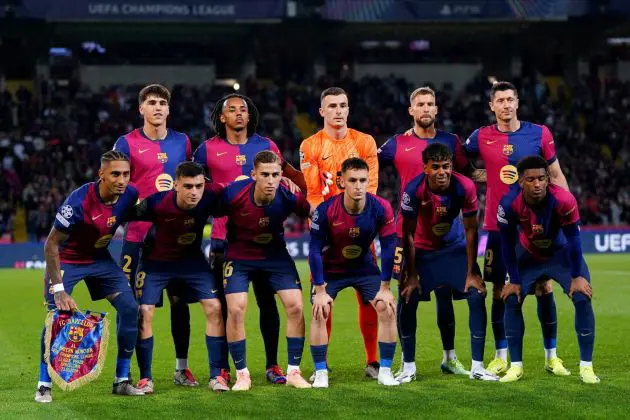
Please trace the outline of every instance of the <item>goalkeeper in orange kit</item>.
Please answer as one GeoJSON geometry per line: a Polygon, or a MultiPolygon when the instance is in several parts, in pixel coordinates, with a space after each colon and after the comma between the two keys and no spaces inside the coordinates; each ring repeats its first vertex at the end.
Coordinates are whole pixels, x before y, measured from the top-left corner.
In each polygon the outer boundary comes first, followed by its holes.
{"type": "MultiPolygon", "coordinates": [[[[344,160],[354,157],[361,158],[369,164],[369,181],[368,192],[376,195],[378,184],[378,162],[376,141],[369,135],[347,127],[349,108],[347,93],[339,87],[331,87],[324,90],[321,95],[321,107],[319,111],[324,120],[324,128],[302,142],[300,149],[300,162],[307,186],[307,199],[313,209],[325,200],[343,191],[340,184],[341,166],[344,160]]],[[[364,341],[366,356],[366,376],[377,379],[379,369],[377,343],[378,329],[377,313],[371,304],[362,300],[361,295],[357,293],[359,304],[359,324],[364,341]]],[[[327,326],[329,338],[330,334],[332,316],[329,316],[327,326]]]]}

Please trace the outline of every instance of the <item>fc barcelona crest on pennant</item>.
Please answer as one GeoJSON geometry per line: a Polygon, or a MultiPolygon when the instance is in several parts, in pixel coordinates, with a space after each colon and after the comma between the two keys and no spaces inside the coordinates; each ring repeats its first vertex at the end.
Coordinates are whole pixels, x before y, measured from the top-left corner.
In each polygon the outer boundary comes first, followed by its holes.
{"type": "Polygon", "coordinates": [[[542,225],[538,224],[533,224],[532,227],[532,233],[537,234],[541,234],[544,232],[544,228],[542,225]]]}
{"type": "Polygon", "coordinates": [[[167,153],[163,152],[159,152],[161,153],[157,153],[157,159],[160,163],[164,164],[167,163],[168,159],[167,153]]]}
{"type": "Polygon", "coordinates": [[[112,216],[107,219],[107,227],[112,227],[116,222],[116,216],[112,216]]]}
{"type": "Polygon", "coordinates": [[[513,145],[509,144],[507,144],[503,146],[503,154],[507,156],[508,156],[512,155],[514,150],[513,149],[513,145]]]}
{"type": "Polygon", "coordinates": [[[246,163],[246,156],[244,155],[236,155],[235,160],[236,158],[236,164],[240,166],[244,166],[246,163]]]}
{"type": "Polygon", "coordinates": [[[349,236],[352,237],[358,237],[360,234],[360,228],[358,227],[351,227],[349,230],[349,236]]]}
{"type": "Polygon", "coordinates": [[[264,227],[268,226],[270,222],[269,217],[261,217],[259,220],[259,225],[260,227],[264,227]]]}

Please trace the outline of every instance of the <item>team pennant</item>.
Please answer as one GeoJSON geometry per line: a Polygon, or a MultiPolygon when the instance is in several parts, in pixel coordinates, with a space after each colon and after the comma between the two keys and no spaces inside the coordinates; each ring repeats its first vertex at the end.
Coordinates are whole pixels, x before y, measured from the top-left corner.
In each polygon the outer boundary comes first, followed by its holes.
{"type": "Polygon", "coordinates": [[[83,313],[76,311],[72,313],[54,310],[49,312],[46,319],[45,352],[45,359],[48,365],[48,372],[56,384],[63,390],[70,391],[78,388],[96,379],[101,373],[105,360],[109,335],[109,321],[106,317],[106,313],[87,311],[83,313]]]}

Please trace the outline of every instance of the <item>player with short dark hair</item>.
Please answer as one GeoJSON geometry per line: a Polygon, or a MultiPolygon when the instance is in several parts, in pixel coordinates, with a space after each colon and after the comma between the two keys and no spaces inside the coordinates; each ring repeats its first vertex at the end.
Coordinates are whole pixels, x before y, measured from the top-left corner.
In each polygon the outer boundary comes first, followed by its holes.
{"type": "MultiPolygon", "coordinates": [[[[250,98],[237,94],[231,94],[222,98],[216,103],[211,116],[216,135],[202,143],[194,153],[193,160],[203,165],[211,181],[225,184],[249,178],[254,168],[254,158],[257,153],[264,150],[271,150],[281,158],[282,156],[276,144],[270,139],[256,133],[259,117],[258,110],[250,98]]],[[[270,383],[282,384],[286,383],[286,376],[278,364],[277,357],[280,326],[280,319],[273,291],[266,282],[254,282],[253,287],[257,303],[260,309],[260,327],[264,342],[266,358],[266,378],[270,383]]],[[[212,228],[210,258],[215,278],[222,278],[222,268],[228,245],[226,238],[227,217],[214,218],[212,228]]],[[[306,189],[302,174],[285,161],[281,159],[284,181],[292,192],[296,192],[301,188],[306,189]]],[[[222,284],[219,284],[219,291],[224,307],[224,319],[227,319],[227,309],[222,290],[222,284]]],[[[225,376],[229,379],[229,366],[227,358],[224,362],[225,376]]]]}
{"type": "Polygon", "coordinates": [[[391,367],[396,345],[396,301],[390,289],[395,243],[395,227],[393,211],[389,203],[376,195],[367,192],[369,181],[369,165],[363,159],[351,158],[344,161],[341,166],[341,185],[343,192],[325,201],[317,207],[312,219],[309,252],[309,261],[312,277],[312,317],[310,334],[311,350],[316,370],[312,387],[328,388],[327,352],[329,339],[326,326],[333,301],[341,290],[352,287],[359,293],[364,303],[371,303],[378,315],[378,343],[380,351],[380,362],[377,378],[379,383],[389,387],[399,385],[392,375],[391,367]],[[379,270],[375,256],[371,249],[373,241],[378,234],[381,245],[381,270],[379,270]]]}
{"type": "MultiPolygon", "coordinates": [[[[468,173],[471,168],[462,149],[461,142],[458,136],[436,128],[435,124],[438,111],[435,92],[428,86],[416,88],[410,95],[410,105],[408,111],[414,122],[414,127],[403,134],[392,136],[378,150],[379,162],[392,164],[399,175],[399,194],[402,195],[410,181],[423,172],[422,153],[428,146],[437,143],[446,145],[454,156],[454,169],[460,173],[468,173]]],[[[440,367],[444,373],[470,375],[457,358],[455,350],[455,315],[452,300],[465,298],[464,294],[459,294],[448,287],[444,286],[434,290],[436,298],[437,322],[442,339],[443,357],[440,367]]],[[[409,335],[406,340],[416,341],[417,310],[418,300],[414,299],[408,302],[399,298],[397,308],[399,337],[402,343],[401,327],[404,322],[409,335]]],[[[394,262],[394,278],[400,279],[400,274],[404,269],[403,241],[402,234],[403,219],[399,208],[396,221],[397,243],[394,262]]],[[[405,354],[403,349],[401,368],[396,375],[397,380],[408,383],[416,378],[415,354],[405,354]]],[[[418,301],[430,301],[430,293],[423,291],[418,301]]]]}
{"type": "Polygon", "coordinates": [[[503,289],[502,296],[506,303],[505,321],[511,364],[501,382],[511,382],[519,380],[523,376],[522,353],[524,327],[522,304],[526,296],[534,293],[536,282],[540,279],[553,279],[561,285],[565,293],[572,299],[575,309],[575,326],[580,352],[580,376],[584,383],[599,383],[600,379],[595,375],[592,365],[595,331],[594,315],[591,302],[592,294],[589,271],[582,254],[579,226],[580,219],[577,201],[571,193],[560,187],[550,183],[550,167],[547,161],[539,156],[528,156],[518,163],[519,185],[521,189],[512,191],[503,197],[497,211],[497,218],[500,228],[503,256],[509,276],[509,281],[503,289]]]}
{"type": "MultiPolygon", "coordinates": [[[[71,296],[74,287],[84,279],[93,300],[108,299],[117,312],[117,331],[118,353],[116,365],[116,377],[112,390],[113,394],[139,396],[145,394],[133,386],[129,373],[130,363],[137,337],[137,323],[138,307],[125,275],[113,260],[108,250],[109,244],[118,227],[125,222],[125,218],[137,201],[139,194],[134,186],[129,185],[130,167],[127,157],[123,154],[115,151],[110,151],[102,155],[98,181],[85,184],[72,192],[60,207],[56,215],[53,226],[44,246],[47,267],[43,292],[50,310],[72,311],[79,308],[71,296]]],[[[41,339],[40,377],[34,400],[41,403],[52,402],[52,383],[44,356],[45,348],[45,327],[41,339]]]]}
{"type": "MultiPolygon", "coordinates": [[[[486,203],[483,229],[488,232],[484,263],[484,280],[493,283],[493,294],[491,318],[496,350],[495,358],[488,366],[488,370],[496,374],[504,373],[507,368],[507,340],[505,334],[504,319],[505,305],[500,295],[506,279],[506,269],[502,258],[500,234],[496,218],[498,204],[504,195],[518,187],[518,175],[516,165],[519,160],[530,155],[541,155],[550,165],[551,182],[568,191],[568,186],[556,156],[553,136],[546,126],[518,120],[517,112],[519,103],[517,88],[509,82],[496,82],[491,89],[489,106],[494,113],[497,122],[474,131],[464,144],[464,149],[473,156],[479,156],[484,163],[487,181],[486,203]]],[[[545,352],[545,369],[555,375],[564,376],[569,373],[556,353],[557,316],[551,281],[541,281],[537,286],[538,313],[543,333],[543,340],[545,352]]]]}
{"type": "Polygon", "coordinates": [[[204,167],[193,162],[183,162],[178,165],[175,171],[174,189],[149,196],[136,207],[134,219],[151,221],[152,226],[146,238],[136,279],[136,292],[140,306],[139,346],[147,351],[137,355],[140,368],[140,380],[137,387],[147,394],[153,393],[153,379],[151,370],[154,342],[152,326],[153,314],[165,288],[177,291],[177,296],[189,303],[200,302],[206,317],[205,338],[210,369],[209,388],[215,392],[230,391],[227,382],[221,374],[220,359],[228,357],[220,353],[225,350],[225,331],[220,302],[217,295],[216,279],[211,274],[201,248],[204,227],[209,216],[216,210],[219,195],[223,188],[220,184],[205,184],[204,167]]]}
{"type": "MultiPolygon", "coordinates": [[[[423,151],[424,172],[409,182],[402,196],[403,234],[403,249],[406,259],[405,270],[401,277],[400,296],[408,302],[414,302],[417,307],[421,292],[428,292],[446,286],[467,298],[469,309],[469,321],[472,356],[472,367],[469,374],[469,378],[487,381],[498,381],[499,377],[485,370],[483,362],[487,317],[485,303],[485,289],[479,268],[476,262],[478,243],[477,218],[478,206],[476,189],[472,180],[453,171],[453,155],[448,146],[434,142],[423,151]],[[463,224],[459,215],[463,214],[463,224]]],[[[415,323],[411,324],[401,321],[400,332],[404,355],[415,355],[415,337],[409,329],[415,329],[415,323]]],[[[404,382],[406,377],[400,377],[399,381],[404,382]]]]}
{"type": "MultiPolygon", "coordinates": [[[[143,126],[120,137],[114,145],[114,149],[128,156],[131,166],[131,181],[137,186],[141,200],[157,192],[172,190],[175,169],[180,162],[191,160],[191,145],[188,136],[167,127],[167,121],[170,111],[170,91],[165,87],[156,83],[143,87],[138,96],[139,111],[143,118],[143,126]]],[[[198,386],[198,382],[188,368],[188,354],[190,334],[190,314],[187,304],[173,295],[172,290],[167,290],[171,306],[171,331],[175,347],[176,361],[174,376],[174,383],[178,385],[191,386],[198,386]]],[[[143,241],[151,226],[151,222],[141,221],[127,223],[120,260],[120,264],[130,281],[131,287],[135,290],[136,273],[143,241]]],[[[148,350],[140,341],[136,352],[140,360],[148,350]]],[[[159,299],[158,306],[162,306],[162,299],[159,299]]]]}
{"type": "Polygon", "coordinates": [[[251,387],[251,378],[247,368],[246,353],[245,319],[248,297],[249,283],[266,283],[267,287],[279,296],[287,315],[287,334],[288,366],[286,376],[286,385],[298,388],[311,388],[301,375],[300,366],[304,345],[304,320],[301,284],[296,267],[286,248],[283,223],[291,213],[307,218],[310,214],[310,205],[301,193],[292,194],[288,188],[280,184],[282,177],[281,159],[274,151],[264,150],[256,154],[251,178],[234,182],[223,191],[219,210],[228,217],[226,238],[229,244],[223,269],[224,289],[228,306],[227,337],[229,347],[237,372],[237,379],[232,391],[248,391],[251,387]]]}

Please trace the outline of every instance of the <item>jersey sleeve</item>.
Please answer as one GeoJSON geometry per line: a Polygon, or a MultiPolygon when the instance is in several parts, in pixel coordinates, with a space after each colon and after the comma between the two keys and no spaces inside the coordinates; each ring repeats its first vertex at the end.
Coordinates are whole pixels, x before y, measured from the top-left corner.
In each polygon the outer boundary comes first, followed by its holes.
{"type": "Polygon", "coordinates": [[[543,125],[542,129],[541,141],[542,157],[550,164],[557,160],[554,139],[550,131],[547,127],[543,125]]]}
{"type": "Polygon", "coordinates": [[[71,233],[75,226],[83,221],[83,213],[82,200],[76,190],[64,201],[64,202],[59,208],[55,217],[53,225],[54,228],[59,231],[67,234],[71,233]]]}
{"type": "Polygon", "coordinates": [[[467,180],[463,183],[465,192],[462,213],[465,218],[466,217],[475,216],[478,212],[478,200],[477,191],[473,181],[471,180],[467,180]]]}
{"type": "Polygon", "coordinates": [[[129,158],[131,158],[130,149],[128,142],[125,136],[120,136],[113,146],[113,150],[118,151],[124,154],[129,158]]]}
{"type": "Polygon", "coordinates": [[[315,285],[320,286],[324,284],[322,251],[327,244],[327,226],[328,222],[326,213],[327,207],[325,204],[320,204],[313,214],[310,230],[309,255],[308,260],[314,286],[315,285]]]}
{"type": "Polygon", "coordinates": [[[376,143],[373,137],[369,135],[365,135],[365,139],[361,142],[363,151],[362,150],[361,156],[367,163],[369,168],[368,183],[368,192],[375,194],[377,193],[378,185],[379,168],[377,146],[376,148],[376,143]]]}
{"type": "Polygon", "coordinates": [[[382,238],[396,233],[396,227],[394,214],[391,205],[386,201],[382,200],[381,203],[382,203],[383,211],[380,219],[379,237],[382,238]]]}
{"type": "Polygon", "coordinates": [[[279,149],[277,145],[273,140],[269,140],[269,150],[275,153],[280,157],[281,161],[281,163],[284,163],[284,159],[283,155],[279,149]]]}
{"type": "Polygon", "coordinates": [[[454,164],[455,170],[463,174],[469,165],[469,161],[467,157],[464,152],[460,138],[456,134],[455,138],[454,151],[454,164]]]}
{"type": "Polygon", "coordinates": [[[131,218],[134,220],[152,221],[154,216],[154,209],[156,205],[157,197],[162,196],[161,192],[150,196],[146,198],[136,205],[134,209],[135,211],[131,218]]]}
{"type": "Polygon", "coordinates": [[[192,155],[191,142],[189,137],[187,136],[189,135],[185,135],[186,141],[186,160],[189,161],[192,159],[192,155]]]}
{"type": "Polygon", "coordinates": [[[479,129],[478,129],[473,132],[463,144],[463,148],[465,152],[471,155],[477,155],[479,152],[479,129]]]}
{"type": "Polygon", "coordinates": [[[418,186],[418,178],[414,178],[411,182],[409,182],[402,195],[401,202],[401,210],[403,217],[413,219],[417,218],[418,210],[417,188],[418,186]]]}
{"type": "Polygon", "coordinates": [[[316,152],[311,142],[307,138],[300,146],[299,152],[300,156],[300,168],[304,176],[307,187],[307,198],[312,207],[316,207],[324,201],[322,193],[323,188],[318,167],[316,152]]]}
{"type": "Polygon", "coordinates": [[[379,148],[377,152],[378,154],[378,158],[380,162],[393,162],[396,154],[396,149],[397,139],[396,141],[397,136],[392,136],[379,148]]]}
{"type": "Polygon", "coordinates": [[[301,192],[294,193],[295,200],[295,206],[294,213],[299,216],[305,218],[310,216],[311,205],[306,198],[301,192]]]}
{"type": "Polygon", "coordinates": [[[580,217],[577,202],[574,196],[568,192],[562,191],[557,194],[561,195],[557,208],[557,213],[558,211],[561,226],[566,226],[572,224],[576,224],[580,221],[580,217]]]}

